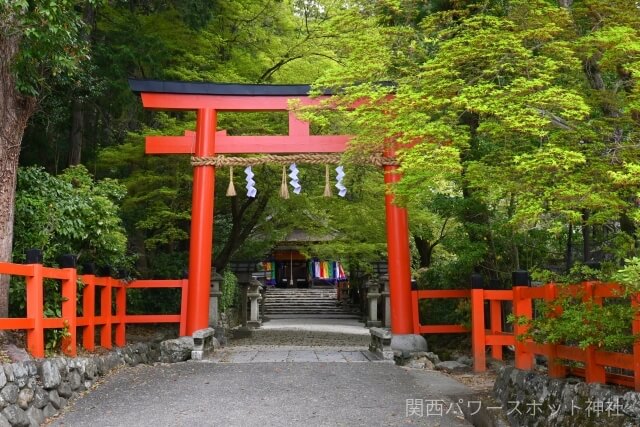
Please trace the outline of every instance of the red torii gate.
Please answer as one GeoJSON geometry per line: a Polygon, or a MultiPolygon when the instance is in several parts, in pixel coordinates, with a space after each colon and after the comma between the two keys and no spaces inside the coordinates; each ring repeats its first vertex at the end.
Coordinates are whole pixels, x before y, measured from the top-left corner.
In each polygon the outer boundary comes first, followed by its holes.
{"type": "MultiPolygon", "coordinates": [[[[184,136],[149,136],[146,140],[146,154],[191,154],[197,157],[209,157],[219,154],[261,153],[265,154],[302,153],[344,153],[350,137],[343,135],[322,136],[310,134],[309,123],[298,119],[289,108],[289,100],[299,99],[304,106],[319,102],[308,97],[310,87],[306,85],[261,85],[176,82],[132,79],[129,83],[132,91],[140,94],[144,108],[163,110],[191,110],[197,112],[197,124],[195,132],[186,131],[184,136]],[[217,111],[289,111],[289,134],[281,136],[230,136],[216,129],[217,111]]],[[[209,299],[212,258],[215,167],[206,165],[198,165],[194,167],[192,216],[191,223],[186,334],[190,335],[196,330],[208,327],[209,299]]],[[[393,203],[394,196],[388,193],[385,197],[391,313],[391,330],[394,335],[407,335],[413,333],[408,223],[407,210],[393,203]]],[[[384,165],[384,183],[396,183],[400,178],[396,165],[384,165]]]]}

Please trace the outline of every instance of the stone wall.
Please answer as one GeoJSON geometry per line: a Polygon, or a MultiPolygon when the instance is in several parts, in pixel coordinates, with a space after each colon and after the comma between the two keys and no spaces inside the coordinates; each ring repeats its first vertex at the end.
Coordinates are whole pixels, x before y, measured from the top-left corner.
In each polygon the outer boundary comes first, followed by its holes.
{"type": "Polygon", "coordinates": [[[160,352],[157,344],[138,343],[114,350],[105,355],[98,356],[71,358],[62,357],[38,360],[2,364],[0,371],[0,427],[9,426],[38,426],[43,423],[44,419],[53,416],[66,405],[69,399],[92,387],[96,380],[118,366],[133,366],[143,363],[153,363],[159,360],[160,352]]]}
{"type": "Polygon", "coordinates": [[[625,388],[586,383],[579,378],[556,379],[550,378],[544,373],[518,370],[512,367],[503,367],[500,371],[493,390],[496,398],[502,405],[503,411],[507,417],[511,426],[525,426],[529,427],[544,426],[640,426],[640,393],[625,388]]]}

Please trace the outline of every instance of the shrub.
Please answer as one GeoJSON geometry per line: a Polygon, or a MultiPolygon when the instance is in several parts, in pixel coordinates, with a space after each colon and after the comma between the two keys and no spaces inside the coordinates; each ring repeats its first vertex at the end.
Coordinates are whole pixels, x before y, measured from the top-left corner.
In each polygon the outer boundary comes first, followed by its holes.
{"type": "Polygon", "coordinates": [[[625,351],[640,338],[632,334],[631,325],[639,309],[630,303],[630,298],[640,292],[640,259],[634,258],[626,261],[626,266],[611,277],[622,287],[614,299],[606,299],[601,306],[592,297],[584,298],[584,294],[571,295],[566,286],[558,285],[558,297],[551,302],[539,301],[536,305],[537,314],[536,319],[516,318],[512,314],[508,320],[528,327],[528,332],[517,338],[521,339],[530,338],[539,343],[546,343],[576,345],[582,349],[591,346],[610,351],[625,351]]]}
{"type": "Polygon", "coordinates": [[[233,307],[237,307],[239,302],[240,296],[239,288],[237,278],[230,270],[225,270],[223,274],[223,280],[221,286],[221,295],[219,307],[221,312],[226,312],[229,308],[233,307]]]}

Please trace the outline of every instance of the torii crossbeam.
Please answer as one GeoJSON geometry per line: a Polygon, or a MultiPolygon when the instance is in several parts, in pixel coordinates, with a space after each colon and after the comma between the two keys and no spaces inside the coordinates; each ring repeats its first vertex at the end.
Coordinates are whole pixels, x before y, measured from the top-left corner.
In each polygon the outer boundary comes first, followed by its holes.
{"type": "MultiPolygon", "coordinates": [[[[318,136],[310,134],[309,123],[298,119],[289,107],[289,101],[298,100],[305,106],[318,102],[318,98],[312,99],[308,95],[310,89],[309,85],[261,85],[173,82],[149,80],[129,80],[130,88],[140,95],[145,108],[161,110],[189,110],[197,112],[196,132],[188,131],[182,136],[149,136],[146,140],[146,154],[191,154],[196,157],[209,157],[219,154],[236,154],[257,153],[272,154],[295,153],[340,153],[345,151],[350,137],[345,135],[318,136]],[[230,136],[216,129],[217,111],[289,111],[289,135],[275,136],[230,136]]],[[[212,257],[215,171],[213,165],[194,166],[189,263],[189,283],[187,307],[187,335],[208,326],[209,299],[212,257]]],[[[413,334],[407,209],[394,205],[392,194],[387,194],[385,198],[391,309],[391,326],[393,335],[413,334]]],[[[385,183],[392,183],[400,180],[396,165],[385,165],[385,183]]]]}

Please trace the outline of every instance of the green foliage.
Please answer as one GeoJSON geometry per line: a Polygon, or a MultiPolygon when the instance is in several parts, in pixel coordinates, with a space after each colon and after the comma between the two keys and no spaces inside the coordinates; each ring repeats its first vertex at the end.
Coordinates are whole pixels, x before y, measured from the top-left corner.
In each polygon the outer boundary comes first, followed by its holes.
{"type": "Polygon", "coordinates": [[[57,177],[47,173],[41,168],[35,167],[23,168],[19,170],[16,200],[15,223],[14,259],[18,261],[23,260],[25,251],[31,248],[43,249],[46,262],[54,262],[57,257],[66,253],[75,254],[80,262],[94,262],[101,265],[110,265],[115,268],[127,267],[130,261],[126,255],[126,236],[119,215],[118,202],[125,196],[124,188],[116,181],[108,179],[95,182],[84,166],[70,167],[57,177]]]}
{"type": "MultiPolygon", "coordinates": [[[[516,318],[512,314],[508,320],[528,327],[528,332],[517,338],[521,339],[530,338],[539,343],[548,343],[574,345],[584,348],[591,346],[610,351],[625,351],[640,338],[631,333],[631,325],[638,314],[638,308],[630,303],[640,291],[640,258],[628,259],[624,268],[614,274],[613,279],[622,286],[614,299],[606,299],[603,304],[599,304],[591,297],[586,298],[581,294],[573,295],[561,284],[558,288],[558,297],[552,301],[538,301],[536,308],[537,314],[535,319],[516,318]]],[[[597,280],[601,272],[582,266],[571,271],[570,278],[580,278],[584,280],[597,280]]]]}
{"type": "Polygon", "coordinates": [[[223,273],[223,280],[221,284],[221,294],[219,305],[220,310],[223,314],[230,308],[238,308],[240,292],[238,284],[237,277],[229,270],[225,270],[223,273]]]}
{"type": "MultiPolygon", "coordinates": [[[[27,249],[38,248],[43,250],[46,264],[55,264],[58,256],[68,253],[75,254],[81,262],[93,262],[100,265],[110,265],[115,269],[128,267],[132,261],[126,254],[126,237],[119,215],[118,203],[124,196],[124,188],[114,180],[103,180],[96,183],[83,165],[68,169],[58,176],[52,176],[39,167],[20,168],[18,175],[15,216],[14,261],[23,261],[27,249]]],[[[60,281],[44,280],[44,317],[61,317],[62,298],[60,281]]],[[[26,314],[26,293],[24,280],[12,277],[9,293],[9,310],[11,316],[23,318],[26,314]]],[[[68,331],[62,330],[47,330],[45,338],[47,351],[53,352],[58,350],[63,339],[68,336],[68,331]]],[[[78,290],[82,291],[82,283],[78,282],[78,290]]]]}
{"type": "Polygon", "coordinates": [[[640,293],[640,258],[634,256],[634,258],[625,260],[625,266],[614,274],[612,278],[614,281],[623,284],[624,296],[631,296],[640,293]]]}
{"type": "MultiPolygon", "coordinates": [[[[88,57],[87,43],[79,36],[84,24],[78,11],[78,0],[62,0],[52,1],[0,0],[0,32],[12,37],[20,35],[20,49],[14,61],[14,72],[17,78],[17,86],[22,93],[33,96],[40,94],[43,88],[50,84],[50,79],[73,76],[79,69],[80,62],[88,57]]],[[[94,5],[100,1],[90,0],[86,3],[94,5]]]]}
{"type": "MultiPolygon", "coordinates": [[[[385,192],[392,190],[398,203],[409,208],[414,266],[424,268],[422,285],[432,288],[466,287],[470,273],[479,268],[485,276],[506,282],[513,269],[563,271],[564,281],[596,276],[573,261],[602,260],[604,278],[626,258],[637,255],[637,228],[640,224],[639,136],[640,86],[640,21],[635,0],[578,0],[566,9],[544,0],[497,2],[340,1],[210,2],[203,0],[176,1],[108,2],[98,9],[87,47],[77,36],[82,27],[78,2],[25,2],[0,2],[0,18],[16,17],[25,36],[16,69],[25,93],[37,93],[51,71],[60,76],[29,130],[21,162],[40,164],[57,171],[65,159],[72,104],[82,99],[85,129],[83,159],[101,177],[116,177],[128,189],[119,213],[129,236],[129,250],[139,255],[136,267],[142,276],[161,278],[180,277],[187,263],[192,171],[186,156],[145,156],[143,137],[153,134],[179,135],[196,126],[193,113],[143,113],[139,100],[129,90],[126,77],[232,82],[302,83],[316,80],[317,93],[327,88],[337,89],[330,111],[301,111],[301,116],[313,119],[313,131],[356,135],[346,158],[348,200],[322,198],[323,168],[301,166],[302,195],[278,200],[279,167],[256,168],[259,198],[251,203],[241,193],[242,174],[236,169],[237,198],[224,197],[229,172],[218,168],[216,180],[214,257],[260,258],[292,229],[302,228],[312,235],[335,237],[330,243],[308,245],[306,254],[336,259],[359,269],[386,256],[383,199],[385,192]],[[367,153],[379,153],[391,139],[397,141],[403,180],[387,189],[380,173],[351,161],[367,153]]],[[[28,246],[46,246],[48,260],[63,250],[82,254],[85,259],[107,256],[99,248],[72,249],[86,232],[77,224],[61,221],[63,208],[85,219],[85,206],[64,195],[53,201],[19,197],[20,208],[44,219],[49,228],[33,229],[19,216],[17,259],[28,246]]],[[[283,134],[285,122],[275,113],[220,113],[218,125],[232,134],[283,134]]],[[[93,240],[122,251],[122,240],[105,230],[93,240]]],[[[51,182],[49,188],[65,193],[69,187],[51,182]]],[[[64,183],[85,181],[71,176],[64,183]]]]}
{"type": "Polygon", "coordinates": [[[181,289],[168,288],[166,289],[127,289],[127,312],[133,314],[179,314],[181,309],[181,289]]]}
{"type": "MultiPolygon", "coordinates": [[[[640,21],[637,14],[623,12],[638,9],[632,0],[576,2],[568,9],[547,1],[475,2],[437,2],[421,8],[414,2],[386,2],[378,9],[363,2],[339,14],[329,23],[344,33],[336,52],[341,60],[316,82],[317,89],[339,88],[337,99],[331,101],[356,136],[352,148],[356,152],[378,152],[391,140],[397,141],[404,179],[393,189],[399,201],[410,208],[413,236],[427,241],[434,251],[428,273],[430,286],[459,286],[477,266],[486,276],[507,281],[510,270],[542,268],[562,264],[568,272],[579,255],[583,261],[610,259],[611,266],[636,253],[633,243],[639,216],[635,201],[640,190],[634,174],[638,161],[637,73],[640,21]],[[437,232],[446,223],[450,228],[437,232]]],[[[333,116],[317,110],[304,113],[323,125],[333,116]]]]}
{"type": "Polygon", "coordinates": [[[592,346],[609,351],[626,351],[640,336],[634,336],[630,331],[631,323],[637,313],[637,308],[631,306],[628,301],[608,301],[602,305],[595,303],[593,299],[582,300],[581,295],[571,296],[560,287],[560,296],[552,302],[537,304],[537,317],[531,321],[523,318],[517,319],[511,314],[508,321],[527,326],[528,332],[518,337],[518,339],[530,338],[539,343],[547,343],[571,345],[576,345],[582,349],[592,346]]]}

